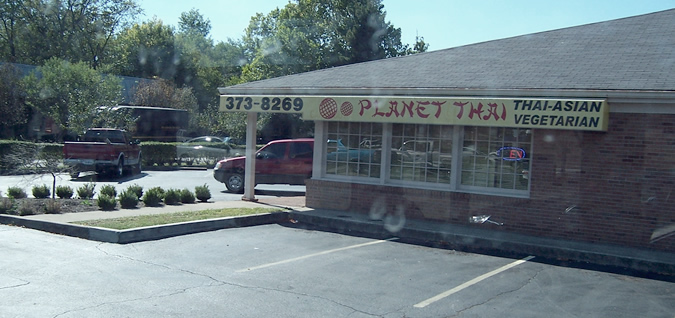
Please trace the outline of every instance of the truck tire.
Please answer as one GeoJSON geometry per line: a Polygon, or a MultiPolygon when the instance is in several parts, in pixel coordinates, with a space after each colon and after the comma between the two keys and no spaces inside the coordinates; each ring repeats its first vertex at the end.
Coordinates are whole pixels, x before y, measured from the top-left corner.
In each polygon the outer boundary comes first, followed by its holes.
{"type": "Polygon", "coordinates": [[[132,174],[140,174],[142,170],[142,159],[140,155],[139,154],[138,162],[137,164],[133,166],[132,170],[132,174]]]}
{"type": "Polygon", "coordinates": [[[112,172],[112,177],[119,178],[121,178],[124,174],[124,159],[122,158],[121,157],[117,165],[112,172]]]}
{"type": "Polygon", "coordinates": [[[235,193],[243,193],[244,191],[244,179],[243,174],[239,173],[230,173],[226,175],[224,183],[229,191],[235,193]]]}

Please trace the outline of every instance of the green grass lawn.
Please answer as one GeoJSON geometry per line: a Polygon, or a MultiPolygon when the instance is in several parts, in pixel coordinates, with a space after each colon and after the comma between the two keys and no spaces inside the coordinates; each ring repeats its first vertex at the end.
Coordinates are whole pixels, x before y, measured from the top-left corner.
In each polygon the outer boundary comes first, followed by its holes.
{"type": "Polygon", "coordinates": [[[171,213],[138,216],[96,220],[72,222],[79,225],[92,226],[120,230],[151,226],[201,220],[237,216],[241,216],[268,213],[283,211],[278,208],[227,208],[225,209],[212,209],[197,211],[190,211],[171,213]]]}

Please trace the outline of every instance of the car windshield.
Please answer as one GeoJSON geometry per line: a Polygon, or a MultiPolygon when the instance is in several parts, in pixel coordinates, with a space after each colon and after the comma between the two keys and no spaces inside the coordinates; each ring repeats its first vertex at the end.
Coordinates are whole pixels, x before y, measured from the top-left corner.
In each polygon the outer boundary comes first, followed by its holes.
{"type": "Polygon", "coordinates": [[[0,278],[0,317],[112,316],[139,317],[225,316],[258,317],[492,317],[496,316],[673,317],[675,310],[675,6],[673,0],[630,1],[286,0],[215,1],[115,0],[10,0],[0,3],[0,278]]]}

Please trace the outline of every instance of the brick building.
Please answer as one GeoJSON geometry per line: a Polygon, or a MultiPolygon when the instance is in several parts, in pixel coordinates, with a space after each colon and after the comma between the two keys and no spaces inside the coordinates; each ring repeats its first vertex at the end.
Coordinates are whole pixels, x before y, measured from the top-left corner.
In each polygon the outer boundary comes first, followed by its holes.
{"type": "Polygon", "coordinates": [[[272,111],[302,114],[303,119],[315,121],[315,140],[340,140],[358,156],[331,156],[336,150],[323,143],[315,143],[313,178],[307,181],[307,207],[358,211],[377,214],[387,212],[402,218],[419,218],[528,235],[671,251],[675,249],[675,161],[675,9],[639,16],[491,41],[414,55],[345,66],[221,88],[221,111],[247,110],[253,113],[272,111]]]}

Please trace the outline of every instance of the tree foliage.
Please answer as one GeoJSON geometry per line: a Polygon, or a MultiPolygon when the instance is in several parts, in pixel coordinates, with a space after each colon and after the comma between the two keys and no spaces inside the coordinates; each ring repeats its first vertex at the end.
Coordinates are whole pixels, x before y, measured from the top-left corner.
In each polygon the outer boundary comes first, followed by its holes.
{"type": "Polygon", "coordinates": [[[1,59],[19,63],[40,65],[53,56],[73,62],[85,62],[93,68],[98,68],[109,56],[110,41],[116,33],[136,17],[141,10],[133,0],[8,0],[0,4],[0,35],[1,42],[0,47],[1,59]]]}
{"type": "Polygon", "coordinates": [[[87,128],[96,126],[96,121],[105,115],[99,111],[99,106],[114,106],[119,103],[121,95],[121,87],[119,78],[112,76],[105,76],[90,67],[85,62],[73,63],[54,58],[47,61],[44,66],[38,67],[37,71],[24,79],[28,88],[28,103],[46,116],[51,117],[62,130],[80,133],[87,128]]]}
{"type": "Polygon", "coordinates": [[[11,64],[0,64],[0,136],[5,137],[14,135],[9,131],[10,127],[20,124],[26,123],[27,117],[25,103],[26,91],[21,79],[21,71],[11,64]]]}
{"type": "Polygon", "coordinates": [[[173,28],[164,24],[161,20],[156,19],[140,24],[136,24],[125,30],[117,37],[115,50],[117,57],[116,66],[112,69],[119,75],[147,78],[158,78],[170,80],[174,80],[179,71],[175,41],[173,28]]]}
{"type": "Polygon", "coordinates": [[[245,51],[251,62],[243,68],[241,80],[243,82],[368,61],[405,55],[425,51],[428,47],[423,42],[417,43],[413,49],[401,42],[401,30],[386,21],[386,13],[381,0],[335,0],[331,1],[321,0],[299,0],[288,4],[282,9],[275,9],[266,15],[258,14],[251,19],[244,38],[245,51]]]}
{"type": "Polygon", "coordinates": [[[198,10],[193,9],[189,11],[181,13],[179,20],[179,28],[180,32],[187,34],[192,34],[200,36],[205,38],[209,35],[211,28],[210,20],[206,19],[200,14],[198,10]]]}

